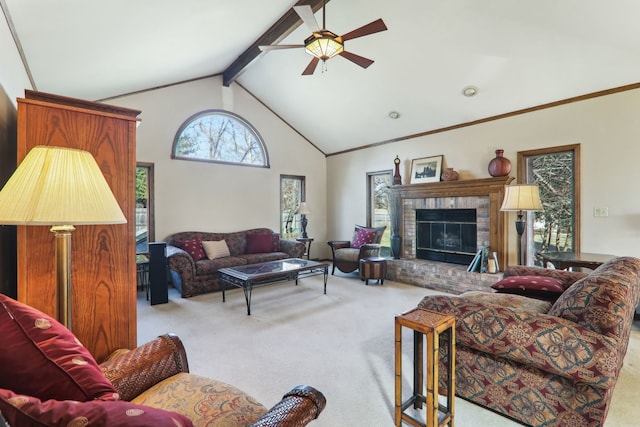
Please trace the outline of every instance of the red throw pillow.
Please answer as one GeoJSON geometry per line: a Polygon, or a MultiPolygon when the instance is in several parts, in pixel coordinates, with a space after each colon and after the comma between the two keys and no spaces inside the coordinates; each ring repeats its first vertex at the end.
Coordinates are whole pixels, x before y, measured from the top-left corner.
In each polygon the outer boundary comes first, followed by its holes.
{"type": "Polygon", "coordinates": [[[264,253],[269,253],[273,251],[273,233],[248,233],[246,237],[247,244],[245,253],[249,254],[264,253]]]}
{"type": "Polygon", "coordinates": [[[359,248],[362,246],[373,242],[375,238],[376,234],[376,230],[358,229],[355,237],[351,245],[352,248],[359,248]]]}
{"type": "Polygon", "coordinates": [[[0,293],[0,331],[2,331],[2,351],[0,351],[0,387],[45,400],[49,399],[86,401],[95,399],[115,400],[119,398],[116,389],[102,373],[93,357],[71,332],[56,320],[33,308],[0,293]]]}
{"type": "Polygon", "coordinates": [[[194,261],[202,260],[207,258],[206,254],[202,245],[202,241],[199,239],[191,239],[193,240],[179,241],[175,242],[176,246],[185,251],[191,256],[194,261]]]}
{"type": "Polygon", "coordinates": [[[16,394],[9,390],[0,389],[0,411],[10,426],[45,427],[92,426],[165,427],[188,427],[194,424],[186,417],[177,413],[131,403],[123,401],[97,401],[79,402],[71,400],[60,401],[56,400],[41,401],[33,397],[16,394]]]}
{"type": "Polygon", "coordinates": [[[555,278],[542,276],[511,276],[495,283],[491,287],[501,293],[508,293],[528,296],[551,296],[556,297],[564,292],[564,285],[563,281],[555,278]]]}

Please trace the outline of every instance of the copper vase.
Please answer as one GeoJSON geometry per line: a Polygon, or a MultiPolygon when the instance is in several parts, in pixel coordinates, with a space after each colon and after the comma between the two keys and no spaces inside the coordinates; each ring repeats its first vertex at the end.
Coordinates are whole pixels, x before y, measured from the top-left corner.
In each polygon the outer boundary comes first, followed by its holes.
{"type": "Polygon", "coordinates": [[[506,176],[510,174],[511,168],[511,163],[509,159],[503,157],[504,150],[499,149],[495,151],[496,157],[491,160],[488,166],[488,170],[489,174],[493,177],[497,177],[506,176]]]}

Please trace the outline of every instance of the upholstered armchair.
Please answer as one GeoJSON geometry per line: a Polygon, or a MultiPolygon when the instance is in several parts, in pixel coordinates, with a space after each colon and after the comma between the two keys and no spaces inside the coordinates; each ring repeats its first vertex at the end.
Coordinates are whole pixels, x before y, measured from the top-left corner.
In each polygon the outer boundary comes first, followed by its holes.
{"type": "Polygon", "coordinates": [[[332,250],[333,263],[332,274],[333,276],[336,267],[341,271],[345,273],[353,272],[359,268],[359,260],[365,258],[379,256],[381,238],[387,226],[368,228],[356,224],[353,236],[351,241],[344,240],[340,241],[336,240],[327,242],[332,250]]]}
{"type": "Polygon", "coordinates": [[[189,418],[194,426],[275,427],[304,426],[318,417],[326,405],[326,400],[322,393],[310,386],[297,386],[287,393],[269,410],[249,395],[232,385],[209,378],[189,373],[185,349],[180,339],[173,334],[166,334],[132,350],[117,351],[106,361],[101,364],[100,368],[120,394],[121,399],[137,404],[176,412],[189,418]]]}
{"type": "Polygon", "coordinates": [[[318,417],[326,405],[325,397],[311,386],[297,386],[287,393],[269,410],[249,395],[232,385],[211,378],[190,374],[184,345],[176,335],[166,334],[134,349],[118,350],[99,364],[74,335],[56,320],[34,308],[0,293],[0,328],[3,340],[3,349],[0,353],[0,426],[4,426],[3,417],[10,426],[28,426],[67,427],[71,426],[178,427],[302,427],[318,417]]]}

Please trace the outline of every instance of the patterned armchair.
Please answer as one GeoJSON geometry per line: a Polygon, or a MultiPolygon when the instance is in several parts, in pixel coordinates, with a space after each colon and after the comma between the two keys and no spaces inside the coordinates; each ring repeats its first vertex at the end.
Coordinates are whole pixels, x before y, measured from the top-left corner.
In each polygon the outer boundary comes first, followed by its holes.
{"type": "Polygon", "coordinates": [[[354,234],[351,241],[329,241],[328,244],[331,247],[333,260],[332,275],[334,274],[336,266],[341,271],[345,273],[351,273],[359,268],[359,260],[365,258],[379,256],[381,238],[386,228],[386,226],[372,228],[356,225],[354,230],[354,234]]]}
{"type": "Polygon", "coordinates": [[[311,386],[297,386],[283,396],[282,400],[268,410],[250,396],[233,386],[222,382],[189,373],[185,349],[178,337],[171,334],[166,334],[132,350],[119,350],[106,361],[100,364],[100,368],[119,393],[122,399],[137,404],[176,412],[189,418],[195,427],[223,427],[293,427],[304,426],[318,417],[326,404],[325,396],[311,386]]]}
{"type": "MultiPolygon", "coordinates": [[[[444,296],[426,296],[418,306],[456,316],[456,395],[531,426],[602,426],[608,411],[614,389],[627,349],[634,311],[640,297],[640,258],[622,257],[610,261],[587,275],[532,267],[509,267],[504,276],[513,276],[514,271],[522,275],[561,278],[567,287],[554,303],[515,294],[478,292],[468,292],[456,297],[444,296]]],[[[441,369],[440,387],[446,387],[446,371],[441,369]]],[[[447,355],[441,354],[440,364],[446,363],[447,355]]]]}

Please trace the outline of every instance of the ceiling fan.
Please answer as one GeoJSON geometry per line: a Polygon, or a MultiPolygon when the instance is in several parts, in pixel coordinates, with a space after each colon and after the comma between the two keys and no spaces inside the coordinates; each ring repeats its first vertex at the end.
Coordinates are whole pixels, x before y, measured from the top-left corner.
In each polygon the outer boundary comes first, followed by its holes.
{"type": "Polygon", "coordinates": [[[313,58],[301,75],[312,75],[321,59],[324,62],[333,57],[339,55],[364,68],[370,66],[374,61],[344,50],[344,42],[348,40],[387,30],[388,29],[381,18],[340,36],[326,29],[326,2],[323,0],[323,25],[321,29],[316,20],[312,9],[310,5],[296,6],[292,7],[312,32],[310,36],[304,40],[304,44],[284,45],[276,45],[258,46],[262,51],[279,49],[304,48],[313,58]]]}

